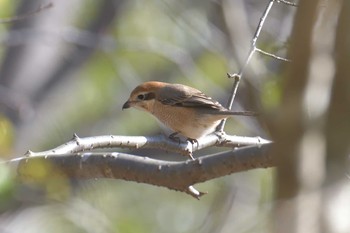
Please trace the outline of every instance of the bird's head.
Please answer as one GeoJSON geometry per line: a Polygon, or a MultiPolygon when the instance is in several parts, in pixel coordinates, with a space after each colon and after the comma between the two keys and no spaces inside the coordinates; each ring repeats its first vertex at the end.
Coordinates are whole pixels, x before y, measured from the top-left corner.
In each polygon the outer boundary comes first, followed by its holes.
{"type": "Polygon", "coordinates": [[[157,92],[160,88],[164,87],[166,84],[162,82],[150,81],[151,82],[146,82],[136,87],[131,93],[129,98],[124,104],[122,108],[123,110],[128,108],[133,107],[137,109],[146,111],[151,112],[152,112],[153,107],[155,99],[156,101],[157,92]]]}

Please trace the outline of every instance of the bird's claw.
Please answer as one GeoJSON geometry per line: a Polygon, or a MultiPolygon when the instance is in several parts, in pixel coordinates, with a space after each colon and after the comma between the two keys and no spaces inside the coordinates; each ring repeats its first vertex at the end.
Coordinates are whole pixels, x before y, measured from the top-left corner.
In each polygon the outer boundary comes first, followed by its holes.
{"type": "Polygon", "coordinates": [[[173,133],[169,135],[169,139],[170,139],[178,143],[179,145],[181,142],[180,137],[175,136],[179,133],[176,132],[174,133],[173,133]]]}
{"type": "Polygon", "coordinates": [[[187,138],[187,141],[191,143],[192,145],[199,142],[198,141],[197,139],[187,138]]]}

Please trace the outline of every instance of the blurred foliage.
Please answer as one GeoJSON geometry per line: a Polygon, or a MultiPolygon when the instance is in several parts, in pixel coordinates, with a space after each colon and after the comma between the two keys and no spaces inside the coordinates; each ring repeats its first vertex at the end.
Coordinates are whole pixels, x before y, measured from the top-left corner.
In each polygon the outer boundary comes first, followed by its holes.
{"type": "Polygon", "coordinates": [[[281,88],[278,79],[278,77],[274,77],[269,80],[266,81],[262,87],[263,88],[261,94],[262,92],[261,100],[263,105],[266,110],[270,111],[276,109],[279,104],[280,104],[281,96],[281,88]]]}
{"type": "Polygon", "coordinates": [[[34,188],[38,188],[44,195],[43,198],[50,200],[59,200],[57,201],[65,200],[69,197],[70,191],[70,186],[69,179],[63,174],[59,171],[46,160],[43,159],[36,162],[29,166],[24,169],[20,167],[18,168],[18,172],[20,175],[20,182],[34,188]]]}
{"type": "Polygon", "coordinates": [[[5,116],[1,116],[1,113],[0,116],[0,156],[2,159],[7,157],[7,158],[11,157],[9,156],[12,152],[13,143],[14,137],[14,129],[12,124],[5,116]]]}
{"type": "Polygon", "coordinates": [[[0,18],[4,19],[9,18],[11,18],[11,16],[15,10],[17,5],[20,1],[18,0],[9,1],[7,0],[0,0],[0,6],[2,10],[1,10],[0,14],[0,18]]]}
{"type": "Polygon", "coordinates": [[[6,211],[6,210],[11,208],[12,199],[13,199],[15,193],[14,184],[14,175],[10,168],[5,166],[4,164],[0,164],[0,212],[6,211]]]}

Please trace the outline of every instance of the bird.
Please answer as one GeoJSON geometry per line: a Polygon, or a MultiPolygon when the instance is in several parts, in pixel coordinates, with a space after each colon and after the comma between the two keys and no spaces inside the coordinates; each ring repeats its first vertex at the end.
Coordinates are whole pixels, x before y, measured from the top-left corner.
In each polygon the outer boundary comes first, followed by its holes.
{"type": "Polygon", "coordinates": [[[204,136],[214,132],[222,120],[234,115],[255,116],[257,113],[246,111],[248,112],[237,112],[231,111],[224,107],[217,101],[214,100],[199,90],[192,87],[181,84],[177,84],[155,81],[148,81],[137,86],[131,93],[127,101],[123,104],[122,109],[127,109],[132,107],[136,109],[148,112],[152,115],[173,132],[169,137],[175,139],[177,138],[174,136],[179,134],[187,138],[189,141],[194,142],[198,139],[204,136]]]}

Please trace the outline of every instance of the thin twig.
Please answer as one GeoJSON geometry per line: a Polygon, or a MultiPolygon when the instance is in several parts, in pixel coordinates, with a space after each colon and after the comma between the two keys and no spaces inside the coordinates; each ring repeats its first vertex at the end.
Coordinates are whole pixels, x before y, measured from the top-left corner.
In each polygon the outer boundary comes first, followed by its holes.
{"type": "Polygon", "coordinates": [[[270,0],[270,1],[265,10],[263,13],[262,17],[261,17],[257,28],[254,35],[252,42],[252,46],[251,50],[254,50],[256,47],[256,43],[261,32],[262,28],[269,13],[275,1],[276,0],[270,0]]]}
{"type": "Polygon", "coordinates": [[[0,23],[6,24],[4,23],[10,23],[26,19],[35,15],[43,11],[52,7],[53,7],[53,3],[51,2],[40,6],[39,7],[39,8],[33,11],[23,15],[11,17],[11,18],[4,19],[0,19],[0,23]]]}
{"type": "Polygon", "coordinates": [[[285,0],[277,0],[277,3],[283,3],[287,5],[296,7],[299,6],[295,3],[285,0]]]}
{"type": "MultiPolygon", "coordinates": [[[[227,109],[231,109],[235,98],[240,81],[241,78],[254,53],[256,52],[256,44],[266,19],[273,5],[276,0],[270,0],[270,1],[265,10],[263,13],[262,17],[261,17],[257,28],[256,29],[254,36],[251,42],[251,45],[250,50],[246,59],[243,65],[237,74],[227,74],[229,78],[234,78],[234,81],[233,86],[231,91],[231,95],[229,98],[227,105],[226,104],[227,109]]],[[[223,131],[225,125],[226,119],[223,119],[217,129],[217,131],[223,131]]]]}
{"type": "MultiPolygon", "coordinates": [[[[227,73],[228,78],[234,78],[234,81],[231,92],[232,93],[229,99],[227,106],[228,109],[231,109],[233,102],[237,92],[238,87],[240,80],[241,77],[239,75],[235,74],[232,75],[232,74],[227,73]]],[[[217,128],[217,131],[222,132],[224,129],[225,124],[226,120],[225,118],[224,120],[222,120],[217,128]]]]}
{"type": "Polygon", "coordinates": [[[286,58],[280,57],[274,54],[270,53],[269,53],[258,48],[256,48],[256,51],[262,54],[276,59],[279,60],[287,62],[291,62],[291,60],[286,58]]]}
{"type": "MultiPolygon", "coordinates": [[[[251,43],[251,47],[247,57],[244,64],[241,68],[238,74],[229,75],[229,77],[234,77],[238,76],[238,81],[235,80],[234,85],[239,85],[240,78],[241,78],[244,72],[252,57],[256,50],[256,45],[257,41],[262,29],[266,19],[275,1],[276,0],[270,0],[270,1],[265,10],[263,13],[262,17],[260,19],[258,26],[256,30],[253,38],[251,43]]],[[[231,97],[229,100],[227,107],[229,109],[231,109],[235,96],[236,93],[232,93],[231,97]]],[[[238,87],[234,87],[233,90],[236,90],[237,88],[238,87]]]]}

